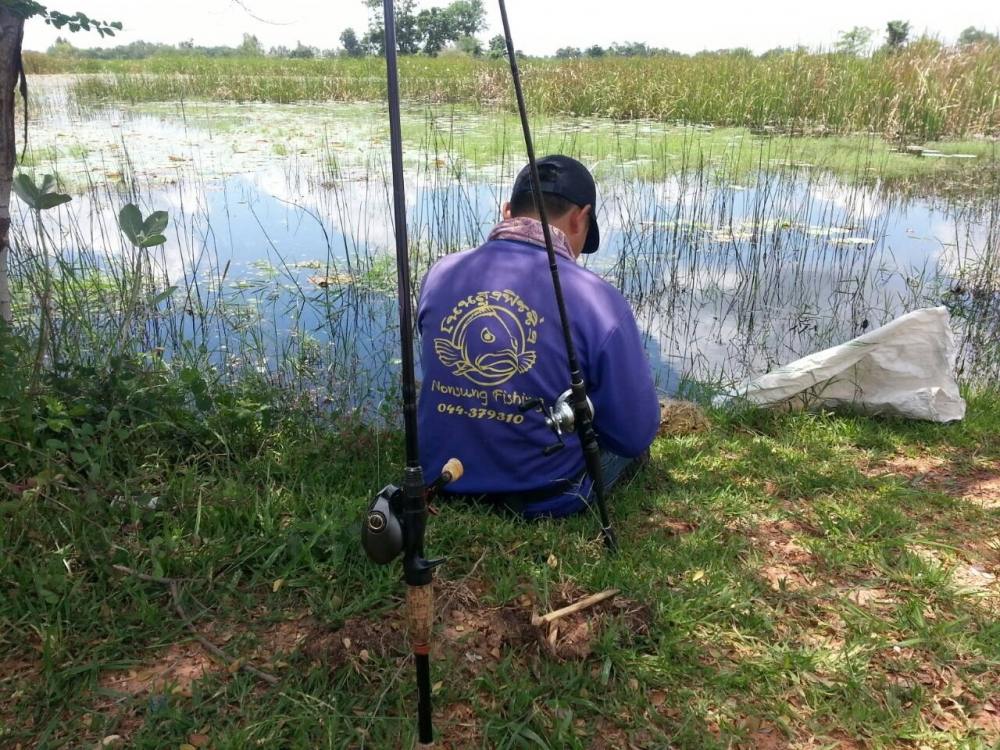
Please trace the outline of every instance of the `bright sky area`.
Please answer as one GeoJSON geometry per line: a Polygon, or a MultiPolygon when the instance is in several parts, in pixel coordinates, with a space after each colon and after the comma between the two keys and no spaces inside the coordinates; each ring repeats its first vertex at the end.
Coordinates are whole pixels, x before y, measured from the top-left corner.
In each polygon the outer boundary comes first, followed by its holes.
{"type": "MultiPolygon", "coordinates": [[[[985,0],[916,1],[912,0],[838,0],[830,3],[807,0],[717,0],[713,2],[661,2],[646,0],[508,0],[507,4],[516,46],[529,54],[551,54],[559,47],[638,41],[687,53],[708,49],[747,47],[758,53],[779,46],[831,47],[839,32],[857,26],[874,27],[882,37],[887,20],[907,20],[916,35],[926,31],[950,43],[969,25],[996,33],[1000,25],[1000,2],[985,0]]],[[[196,44],[236,46],[245,32],[256,34],[264,46],[295,46],[297,42],[321,48],[337,48],[341,31],[350,26],[360,33],[367,27],[368,12],[360,0],[174,0],[54,0],[46,5],[68,12],[81,11],[94,18],[122,21],[124,28],[115,39],[102,42],[95,34],[73,36],[76,46],[96,46],[141,40],[172,43],[193,39],[196,44]]],[[[43,51],[60,33],[36,19],[26,26],[24,48],[43,51]]],[[[496,0],[486,0],[489,28],[480,37],[487,39],[501,30],[496,0]]],[[[447,5],[447,0],[423,0],[419,6],[447,5]]]]}

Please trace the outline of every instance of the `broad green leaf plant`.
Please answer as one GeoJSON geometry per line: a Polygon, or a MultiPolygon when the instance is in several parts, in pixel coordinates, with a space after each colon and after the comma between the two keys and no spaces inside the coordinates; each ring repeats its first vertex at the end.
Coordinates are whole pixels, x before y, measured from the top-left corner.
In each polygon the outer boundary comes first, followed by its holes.
{"type": "Polygon", "coordinates": [[[144,219],[138,207],[133,204],[126,204],[119,213],[119,223],[123,232],[135,247],[144,249],[161,245],[167,241],[163,233],[167,226],[169,218],[167,211],[155,211],[144,219]]]}
{"type": "MultiPolygon", "coordinates": [[[[144,276],[144,259],[148,254],[142,251],[165,244],[167,239],[163,233],[168,225],[169,217],[166,211],[154,211],[144,218],[140,209],[134,204],[128,203],[119,212],[119,227],[136,250],[132,278],[132,286],[129,303],[123,316],[116,338],[116,346],[121,343],[131,320],[139,304],[144,276]]],[[[153,307],[172,293],[173,287],[147,301],[153,307]]]]}
{"type": "Polygon", "coordinates": [[[50,174],[44,175],[41,186],[36,185],[33,178],[29,174],[21,173],[14,179],[13,190],[30,209],[37,211],[46,210],[68,202],[72,199],[70,195],[55,192],[56,180],[54,176],[50,174]]]}

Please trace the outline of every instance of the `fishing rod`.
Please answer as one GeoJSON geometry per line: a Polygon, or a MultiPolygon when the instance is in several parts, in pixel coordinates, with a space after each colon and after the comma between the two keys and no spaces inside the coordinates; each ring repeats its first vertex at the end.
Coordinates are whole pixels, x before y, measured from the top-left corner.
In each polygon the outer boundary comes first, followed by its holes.
{"type": "Polygon", "coordinates": [[[517,60],[506,8],[505,0],[498,0],[509,61],[528,158],[533,198],[542,227],[545,245],[568,358],[571,385],[569,397],[573,416],[572,420],[556,418],[565,399],[561,396],[554,409],[549,409],[549,424],[561,438],[561,431],[571,431],[575,428],[579,435],[587,472],[590,477],[602,528],[602,534],[606,547],[611,551],[617,551],[617,540],[609,518],[599,444],[593,424],[593,414],[572,336],[570,322],[562,290],[556,257],[543,196],[517,60]]]}
{"type": "Polygon", "coordinates": [[[449,459],[438,478],[426,486],[420,462],[417,428],[416,386],[412,336],[413,322],[403,166],[394,0],[383,0],[393,196],[401,351],[401,379],[405,436],[405,464],[402,488],[390,484],[379,492],[369,505],[362,529],[362,544],[370,559],[379,564],[389,564],[402,554],[403,577],[407,586],[406,603],[410,645],[415,661],[418,695],[418,747],[432,747],[433,741],[429,652],[433,617],[433,571],[444,559],[425,559],[424,542],[429,500],[443,487],[461,477],[464,468],[458,459],[449,459]]]}

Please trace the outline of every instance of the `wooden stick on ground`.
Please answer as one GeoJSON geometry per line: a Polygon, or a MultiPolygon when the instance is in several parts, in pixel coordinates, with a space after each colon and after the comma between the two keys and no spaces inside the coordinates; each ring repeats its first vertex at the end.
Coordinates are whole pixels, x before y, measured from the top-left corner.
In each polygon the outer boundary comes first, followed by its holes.
{"type": "Polygon", "coordinates": [[[208,640],[197,631],[181,605],[179,586],[176,579],[153,576],[141,573],[125,566],[116,564],[111,566],[116,570],[144,581],[157,583],[168,587],[175,610],[180,619],[198,642],[210,653],[225,664],[230,671],[243,670],[255,676],[271,685],[276,685],[280,682],[276,676],[258,669],[251,665],[238,659],[233,660],[220,648],[208,640]]]}
{"type": "Polygon", "coordinates": [[[607,589],[607,590],[591,595],[575,603],[540,616],[536,615],[532,615],[532,625],[537,626],[548,624],[568,615],[575,613],[599,603],[612,597],[619,593],[619,589],[607,589]]]}

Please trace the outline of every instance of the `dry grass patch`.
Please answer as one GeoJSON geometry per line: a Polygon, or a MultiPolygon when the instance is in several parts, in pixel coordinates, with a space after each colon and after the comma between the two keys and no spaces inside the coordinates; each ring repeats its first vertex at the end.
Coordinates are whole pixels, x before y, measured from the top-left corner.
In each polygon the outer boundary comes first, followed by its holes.
{"type": "Polygon", "coordinates": [[[940,568],[949,574],[952,584],[961,592],[1000,612],[1000,582],[996,573],[988,569],[988,565],[980,561],[969,561],[967,551],[963,550],[966,554],[960,557],[954,552],[912,543],[908,548],[910,552],[919,558],[927,565],[940,568]]]}
{"type": "Polygon", "coordinates": [[[777,521],[768,521],[758,525],[750,532],[750,538],[763,557],[763,563],[759,570],[760,576],[775,590],[801,591],[813,588],[817,584],[808,568],[815,564],[816,558],[813,554],[793,538],[793,534],[801,530],[799,524],[787,519],[777,521]]]}

